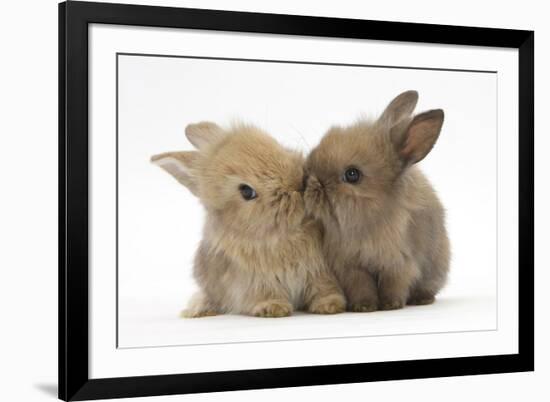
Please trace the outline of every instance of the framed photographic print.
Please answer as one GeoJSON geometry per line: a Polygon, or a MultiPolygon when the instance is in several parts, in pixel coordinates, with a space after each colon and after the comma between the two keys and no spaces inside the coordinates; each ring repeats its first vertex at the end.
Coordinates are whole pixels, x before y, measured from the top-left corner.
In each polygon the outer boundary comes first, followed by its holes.
{"type": "Polygon", "coordinates": [[[534,125],[534,32],[526,31],[68,1],[59,5],[59,244],[59,398],[78,400],[525,371],[534,370],[533,151],[534,125]]]}

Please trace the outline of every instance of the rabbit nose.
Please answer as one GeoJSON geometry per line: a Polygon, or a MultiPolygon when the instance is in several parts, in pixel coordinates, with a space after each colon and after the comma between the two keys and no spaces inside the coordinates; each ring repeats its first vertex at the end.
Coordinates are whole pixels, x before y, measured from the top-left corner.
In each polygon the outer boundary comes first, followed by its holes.
{"type": "Polygon", "coordinates": [[[304,174],[302,181],[302,184],[300,190],[299,188],[299,192],[305,192],[309,178],[309,176],[308,174],[304,174]]]}

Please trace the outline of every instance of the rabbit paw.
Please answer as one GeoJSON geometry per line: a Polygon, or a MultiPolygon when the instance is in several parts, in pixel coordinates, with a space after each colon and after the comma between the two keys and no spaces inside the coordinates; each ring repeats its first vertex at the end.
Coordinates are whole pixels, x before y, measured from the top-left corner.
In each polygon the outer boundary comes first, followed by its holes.
{"type": "Polygon", "coordinates": [[[219,315],[216,311],[208,310],[201,310],[185,309],[180,313],[180,317],[183,318],[196,318],[219,315]]]}
{"type": "Polygon", "coordinates": [[[218,314],[215,309],[206,296],[202,291],[198,291],[192,296],[186,309],[185,309],[180,313],[180,317],[185,318],[196,318],[209,316],[213,316],[218,314]]]}
{"type": "Polygon", "coordinates": [[[363,293],[350,293],[348,299],[347,310],[351,312],[372,312],[378,310],[379,301],[375,290],[373,293],[369,292],[363,293]]]}
{"type": "Polygon", "coordinates": [[[344,312],[346,306],[344,297],[340,294],[334,293],[314,300],[309,307],[309,312],[317,314],[335,314],[344,312]]]}
{"type": "Polygon", "coordinates": [[[405,304],[404,301],[395,299],[397,300],[388,300],[380,302],[379,310],[394,310],[403,308],[405,304]]]}
{"type": "Polygon", "coordinates": [[[291,304],[286,301],[271,300],[269,301],[264,301],[259,303],[254,307],[252,311],[252,315],[259,317],[283,317],[290,316],[292,312],[292,308],[291,304]]]}
{"type": "Polygon", "coordinates": [[[434,303],[436,297],[432,296],[426,295],[422,297],[415,297],[417,296],[410,298],[407,302],[407,304],[412,305],[426,305],[434,303]]]}
{"type": "Polygon", "coordinates": [[[376,302],[363,302],[359,303],[355,303],[351,304],[348,306],[348,310],[352,312],[372,312],[378,310],[378,303],[376,302]]]}

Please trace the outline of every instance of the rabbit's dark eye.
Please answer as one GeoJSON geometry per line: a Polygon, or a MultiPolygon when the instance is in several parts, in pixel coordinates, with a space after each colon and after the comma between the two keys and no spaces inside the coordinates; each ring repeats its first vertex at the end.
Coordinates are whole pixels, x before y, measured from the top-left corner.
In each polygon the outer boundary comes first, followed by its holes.
{"type": "Polygon", "coordinates": [[[348,167],[344,173],[343,178],[344,182],[352,184],[356,184],[360,179],[362,175],[361,171],[359,169],[352,167],[349,168],[348,167]]]}
{"type": "Polygon", "coordinates": [[[253,199],[257,197],[257,194],[255,190],[251,187],[245,184],[241,184],[239,187],[239,190],[243,198],[248,201],[253,199]]]}

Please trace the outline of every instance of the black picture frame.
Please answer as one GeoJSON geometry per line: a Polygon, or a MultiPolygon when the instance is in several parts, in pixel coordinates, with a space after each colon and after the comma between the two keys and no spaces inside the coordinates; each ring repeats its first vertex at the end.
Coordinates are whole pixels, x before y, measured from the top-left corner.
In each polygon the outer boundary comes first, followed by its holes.
{"type": "Polygon", "coordinates": [[[175,394],[389,380],[528,371],[534,370],[534,34],[530,31],[374,21],[192,9],[69,1],[59,5],[59,398],[65,400],[79,400],[175,394]],[[304,367],[98,379],[90,379],[88,373],[89,354],[88,331],[88,272],[89,268],[88,215],[88,26],[92,23],[128,25],[329,37],[513,48],[519,51],[519,95],[518,99],[519,121],[519,258],[518,262],[519,284],[519,341],[518,354],[304,367]]]}

